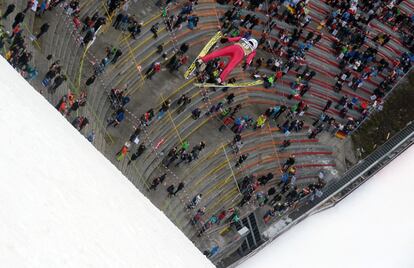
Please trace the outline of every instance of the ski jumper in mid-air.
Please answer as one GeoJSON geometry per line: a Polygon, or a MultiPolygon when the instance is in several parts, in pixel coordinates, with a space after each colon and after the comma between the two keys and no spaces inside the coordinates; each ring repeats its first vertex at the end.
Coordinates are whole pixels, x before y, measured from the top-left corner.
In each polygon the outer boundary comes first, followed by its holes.
{"type": "Polygon", "coordinates": [[[240,37],[235,37],[233,38],[222,38],[222,42],[237,42],[232,45],[219,49],[199,58],[199,63],[206,63],[216,58],[221,57],[228,57],[229,59],[227,64],[217,80],[219,84],[220,83],[224,82],[228,76],[236,66],[240,64],[246,55],[246,64],[250,65],[254,58],[256,54],[256,49],[258,45],[257,40],[250,38],[248,39],[240,37]]]}

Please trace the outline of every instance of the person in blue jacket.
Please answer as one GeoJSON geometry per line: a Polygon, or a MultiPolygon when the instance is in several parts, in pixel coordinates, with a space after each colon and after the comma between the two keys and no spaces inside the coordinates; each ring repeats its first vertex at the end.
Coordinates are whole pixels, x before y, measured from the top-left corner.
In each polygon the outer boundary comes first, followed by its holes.
{"type": "Polygon", "coordinates": [[[121,107],[116,113],[115,117],[111,120],[109,122],[107,126],[107,127],[111,126],[115,127],[119,125],[125,118],[125,110],[122,108],[121,107]]]}

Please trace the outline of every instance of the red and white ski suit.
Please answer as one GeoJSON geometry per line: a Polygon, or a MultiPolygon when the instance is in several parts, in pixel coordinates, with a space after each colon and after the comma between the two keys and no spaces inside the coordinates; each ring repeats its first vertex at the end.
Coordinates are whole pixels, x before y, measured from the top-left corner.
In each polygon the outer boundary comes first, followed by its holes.
{"type": "Polygon", "coordinates": [[[234,44],[217,50],[205,56],[199,58],[205,63],[219,57],[228,57],[229,59],[227,64],[224,69],[220,75],[221,81],[225,81],[227,77],[236,66],[240,64],[246,55],[246,62],[249,66],[256,54],[256,50],[251,47],[248,43],[247,39],[240,37],[235,37],[233,38],[228,38],[228,42],[238,42],[234,44]]]}

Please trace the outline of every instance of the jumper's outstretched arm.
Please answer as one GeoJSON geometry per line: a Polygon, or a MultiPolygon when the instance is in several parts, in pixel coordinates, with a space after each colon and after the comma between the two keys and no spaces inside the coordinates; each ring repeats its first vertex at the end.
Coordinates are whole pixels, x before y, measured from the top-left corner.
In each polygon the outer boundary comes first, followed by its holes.
{"type": "Polygon", "coordinates": [[[256,52],[257,51],[253,51],[253,52],[249,54],[246,58],[246,64],[249,65],[250,65],[253,60],[254,56],[255,58],[256,52]]]}

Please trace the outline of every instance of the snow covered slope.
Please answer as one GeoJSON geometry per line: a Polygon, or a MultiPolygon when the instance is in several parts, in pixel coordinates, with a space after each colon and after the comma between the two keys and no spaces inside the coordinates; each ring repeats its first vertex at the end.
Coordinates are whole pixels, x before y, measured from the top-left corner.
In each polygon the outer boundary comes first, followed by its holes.
{"type": "Polygon", "coordinates": [[[286,232],[261,251],[240,265],[240,268],[272,267],[289,268],[303,267],[312,268],[365,268],[369,267],[382,268],[396,267],[401,268],[414,268],[414,218],[413,209],[414,197],[413,193],[414,179],[412,174],[414,155],[414,147],[411,147],[363,185],[333,208],[312,216],[286,232]]]}
{"type": "Polygon", "coordinates": [[[203,267],[214,267],[178,229],[157,209],[102,155],[83,137],[40,95],[0,57],[0,125],[2,129],[0,144],[0,267],[95,267],[99,268],[110,267],[159,268],[174,267],[184,268],[203,267]]]}

